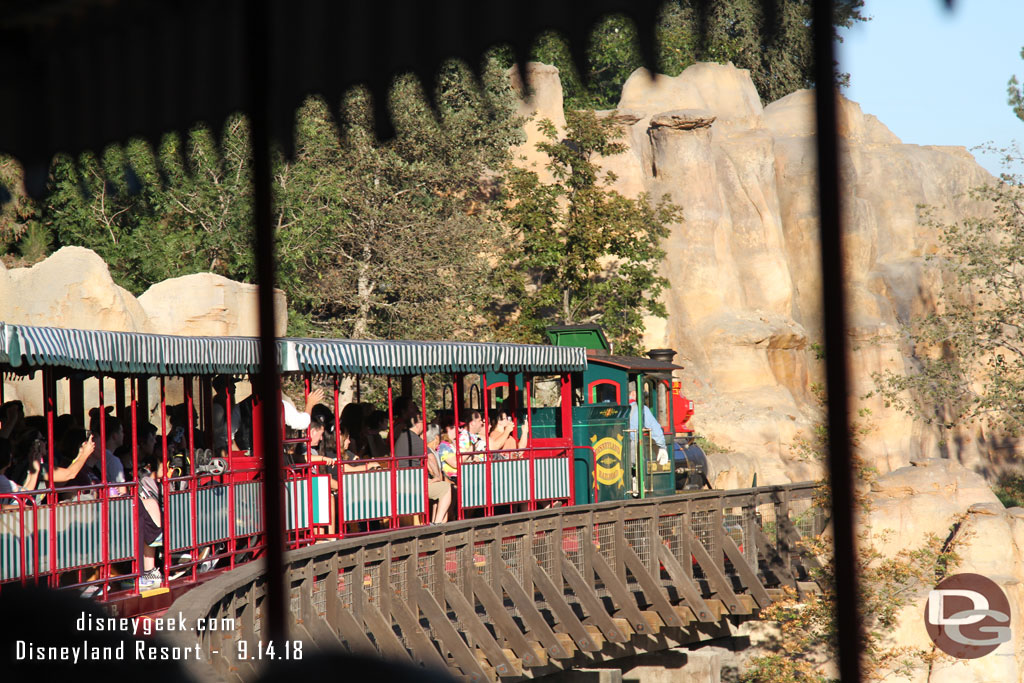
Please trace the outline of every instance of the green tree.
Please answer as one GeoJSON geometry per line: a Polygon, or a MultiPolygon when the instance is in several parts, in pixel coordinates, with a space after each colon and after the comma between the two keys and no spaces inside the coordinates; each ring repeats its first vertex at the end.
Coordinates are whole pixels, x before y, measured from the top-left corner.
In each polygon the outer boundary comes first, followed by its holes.
{"type": "Polygon", "coordinates": [[[511,146],[522,141],[521,123],[513,117],[513,95],[503,72],[493,63],[484,75],[484,92],[476,91],[466,70],[452,66],[441,73],[438,97],[438,123],[412,79],[401,79],[391,93],[397,136],[384,146],[374,140],[370,104],[365,94],[354,92],[345,103],[346,121],[340,145],[327,129],[325,108],[319,102],[306,107],[299,133],[299,154],[284,186],[290,198],[283,201],[296,215],[313,214],[301,222],[319,229],[318,244],[300,275],[307,283],[300,305],[323,333],[360,337],[480,338],[487,335],[485,308],[493,298],[494,286],[487,258],[496,248],[499,228],[488,205],[496,190],[494,173],[507,160],[511,146]]]}
{"type": "Polygon", "coordinates": [[[599,117],[592,111],[569,111],[566,115],[566,139],[561,141],[553,124],[546,120],[540,123],[546,140],[537,147],[547,154],[553,182],[544,182],[535,171],[512,168],[507,173],[504,218],[512,237],[509,251],[501,262],[504,279],[521,312],[517,324],[524,335],[538,338],[543,328],[557,321],[565,324],[600,323],[622,352],[639,352],[644,315],[667,315],[658,297],[668,282],[658,274],[659,262],[665,255],[658,244],[668,233],[667,225],[679,219],[679,209],[670,203],[667,196],[653,206],[646,195],[632,201],[607,187],[615,175],[601,172],[597,157],[622,154],[621,129],[612,117],[599,117]]]}
{"type": "Polygon", "coordinates": [[[23,257],[32,262],[44,257],[48,248],[48,237],[44,227],[39,225],[36,219],[37,208],[21,190],[22,171],[20,165],[12,158],[0,155],[0,256],[12,252],[20,252],[23,257]]]}
{"type": "MultiPolygon", "coordinates": [[[[673,0],[663,5],[656,29],[656,68],[661,73],[674,76],[697,61],[732,62],[738,67],[748,69],[763,101],[770,102],[801,88],[813,87],[813,57],[810,26],[812,0],[786,0],[779,3],[774,25],[761,0],[719,0],[709,4],[691,0],[673,0]],[[697,8],[707,4],[705,33],[701,35],[697,8]]],[[[535,45],[531,58],[557,66],[561,73],[567,108],[613,109],[617,106],[622,86],[630,74],[643,64],[636,43],[636,27],[622,15],[613,15],[600,22],[593,30],[586,55],[586,75],[591,85],[587,88],[573,64],[567,44],[557,33],[544,34],[535,45]]],[[[841,0],[835,4],[835,29],[849,26],[866,19],[862,14],[863,0],[841,0]]],[[[836,74],[842,85],[848,82],[848,74],[836,74]]]]}
{"type": "Polygon", "coordinates": [[[52,192],[44,199],[41,215],[58,245],[77,245],[93,249],[106,260],[117,283],[138,294],[159,280],[190,273],[212,272],[243,281],[252,281],[254,273],[251,251],[251,219],[250,150],[247,123],[239,116],[227,123],[219,146],[206,129],[197,129],[182,137],[168,134],[156,151],[138,140],[119,148],[109,148],[100,158],[87,154],[76,160],[58,159],[51,171],[52,192]]]}
{"type": "MultiPolygon", "coordinates": [[[[502,70],[492,60],[479,83],[465,68],[449,63],[438,74],[435,115],[414,78],[398,78],[390,94],[397,136],[384,144],[374,138],[370,102],[363,91],[351,91],[344,103],[344,122],[340,129],[327,104],[312,98],[297,112],[296,153],[290,160],[278,155],[273,166],[278,284],[289,298],[289,326],[291,334],[372,337],[477,337],[486,332],[485,306],[494,296],[486,258],[501,229],[487,205],[499,181],[495,172],[506,162],[510,147],[523,141],[521,125],[514,115],[514,96],[502,70]]],[[[217,138],[201,127],[183,136],[167,135],[156,151],[141,141],[108,150],[101,156],[59,160],[52,169],[51,190],[38,212],[57,246],[73,244],[95,249],[107,262],[116,281],[137,294],[159,280],[190,273],[213,272],[241,281],[253,281],[251,151],[247,121],[235,116],[217,138]]]]}
{"type": "MultiPolygon", "coordinates": [[[[1008,102],[1015,114],[1020,120],[1024,121],[1024,90],[1021,86],[1021,84],[1015,75],[1010,78],[1007,86],[1008,102]]],[[[1024,48],[1022,48],[1020,55],[1024,60],[1024,48]]]]}
{"type": "Polygon", "coordinates": [[[884,373],[875,375],[876,384],[886,401],[929,423],[951,428],[963,421],[981,420],[997,433],[1019,435],[1024,427],[1024,407],[1019,400],[1024,388],[1024,252],[1024,189],[1020,179],[1006,174],[1000,182],[971,190],[971,197],[990,206],[992,212],[945,225],[926,210],[924,222],[941,236],[941,250],[931,260],[948,275],[934,313],[909,320],[903,327],[915,366],[911,374],[884,373]]]}

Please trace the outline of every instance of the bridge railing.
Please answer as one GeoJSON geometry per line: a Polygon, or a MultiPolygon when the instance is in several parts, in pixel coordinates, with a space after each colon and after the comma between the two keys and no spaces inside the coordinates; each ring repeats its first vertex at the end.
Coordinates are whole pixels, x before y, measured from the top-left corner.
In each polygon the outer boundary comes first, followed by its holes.
{"type": "MultiPolygon", "coordinates": [[[[274,643],[276,658],[322,647],[377,653],[443,668],[473,680],[535,676],[611,656],[627,643],[633,652],[685,642],[690,635],[720,628],[724,615],[749,619],[779,595],[781,586],[803,587],[817,561],[801,547],[798,521],[815,518],[812,506],[816,485],[809,483],[722,492],[706,491],[655,499],[559,508],[410,529],[320,544],[291,552],[286,557],[286,575],[292,599],[288,643],[274,643]]],[[[180,645],[198,647],[205,653],[196,667],[213,667],[197,673],[246,680],[256,673],[268,644],[261,565],[252,565],[227,573],[187,593],[170,608],[193,624],[232,625],[230,629],[203,628],[177,636],[180,645]]]]}

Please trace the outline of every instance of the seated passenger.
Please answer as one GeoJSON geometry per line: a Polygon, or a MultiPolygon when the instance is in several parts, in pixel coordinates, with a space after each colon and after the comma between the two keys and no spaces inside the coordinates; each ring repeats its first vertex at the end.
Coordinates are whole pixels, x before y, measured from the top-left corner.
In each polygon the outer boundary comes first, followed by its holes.
{"type": "Polygon", "coordinates": [[[453,483],[439,470],[435,458],[427,457],[428,493],[429,500],[436,501],[431,521],[432,525],[447,522],[452,499],[453,483]]]}
{"type": "MultiPolygon", "coordinates": [[[[120,421],[111,414],[112,407],[107,407],[102,417],[99,408],[95,408],[90,411],[90,430],[98,442],[101,437],[101,422],[106,441],[104,445],[103,456],[106,468],[106,483],[121,483],[125,481],[124,470],[120,460],[114,456],[113,452],[124,442],[124,430],[120,421]]],[[[102,482],[103,467],[98,454],[94,451],[91,465],[102,482]]],[[[128,492],[125,487],[115,486],[109,488],[109,496],[123,496],[128,492]]]]}
{"type": "MultiPolygon", "coordinates": [[[[10,443],[8,439],[4,438],[0,438],[0,494],[12,494],[18,491],[15,485],[6,475],[6,473],[12,463],[12,456],[10,443]]],[[[15,501],[10,498],[0,499],[0,506],[7,506],[14,505],[15,501]]]]}
{"type": "MultiPolygon", "coordinates": [[[[466,421],[459,431],[459,447],[460,453],[468,453],[481,452],[485,451],[485,433],[483,415],[477,410],[470,410],[466,421]]],[[[482,460],[484,455],[476,454],[471,457],[472,460],[482,460]]]]}
{"type": "MultiPolygon", "coordinates": [[[[350,436],[344,426],[341,426],[337,438],[339,439],[343,455],[343,459],[348,460],[357,459],[357,456],[349,448],[351,444],[350,436]]],[[[356,472],[365,472],[371,470],[383,468],[381,462],[370,462],[363,464],[356,464],[348,462],[343,462],[343,472],[347,473],[356,472]]],[[[335,462],[333,458],[324,459],[325,462],[335,462]]]]}
{"type": "Polygon", "coordinates": [[[340,426],[344,427],[350,439],[350,450],[358,457],[367,457],[369,453],[368,445],[363,438],[364,423],[362,418],[363,412],[361,404],[355,402],[351,402],[342,409],[339,419],[340,426]]]}
{"type": "Polygon", "coordinates": [[[5,403],[0,407],[0,438],[7,439],[12,443],[17,439],[20,434],[25,428],[25,417],[23,403],[19,400],[13,400],[5,403]]]}
{"type": "Polygon", "coordinates": [[[439,444],[441,428],[437,422],[433,422],[427,425],[425,439],[428,451],[431,452],[436,452],[439,444]]]}
{"type": "Polygon", "coordinates": [[[162,519],[162,489],[160,481],[163,477],[163,466],[162,457],[152,454],[144,460],[140,460],[138,495],[140,502],[138,514],[140,542],[143,558],[143,565],[139,583],[140,589],[144,590],[158,586],[162,583],[162,574],[156,566],[156,548],[163,546],[162,519]]]}
{"type": "MultiPolygon", "coordinates": [[[[423,417],[415,403],[411,404],[418,409],[410,415],[410,425],[395,438],[395,455],[398,467],[405,468],[423,467],[420,459],[426,451],[423,439],[424,425],[423,417]]],[[[445,477],[438,466],[436,456],[427,455],[425,464],[428,480],[428,499],[437,502],[432,517],[432,524],[447,521],[452,495],[452,482],[445,477]]]]}
{"type": "MultiPolygon", "coordinates": [[[[189,423],[191,418],[192,432],[197,444],[202,442],[195,425],[197,415],[194,407],[191,417],[187,413],[187,405],[183,403],[170,406],[167,412],[168,425],[167,430],[168,456],[185,455],[189,454],[189,423]]],[[[223,406],[219,413],[215,406],[213,412],[215,416],[220,415],[223,419],[223,406]]],[[[139,423],[140,427],[148,422],[144,421],[139,423]]],[[[236,428],[238,424],[233,424],[233,432],[236,428]]],[[[143,432],[139,431],[140,439],[143,432]]],[[[154,428],[154,434],[158,431],[154,428]]],[[[233,405],[233,416],[235,407],[233,405]]]]}
{"type": "Polygon", "coordinates": [[[46,417],[41,415],[32,415],[30,416],[26,416],[23,421],[23,428],[21,431],[21,435],[15,440],[19,440],[27,433],[33,430],[44,435],[47,431],[48,422],[46,417]]]}
{"type": "MultiPolygon", "coordinates": [[[[98,477],[93,474],[91,468],[84,467],[89,461],[95,449],[95,439],[93,435],[80,428],[67,428],[55,449],[54,484],[59,485],[64,484],[70,486],[88,485],[98,482],[98,477]]],[[[48,476],[48,467],[45,461],[41,468],[41,477],[45,483],[48,476]]]]}
{"type": "Polygon", "coordinates": [[[521,427],[521,434],[518,441],[515,436],[515,423],[510,415],[502,409],[494,419],[489,437],[490,446],[492,450],[521,450],[525,448],[528,440],[529,426],[528,419],[521,427]]]}
{"type": "MultiPolygon", "coordinates": [[[[452,414],[444,413],[440,419],[440,432],[436,455],[441,467],[442,472],[446,478],[454,480],[457,476],[456,446],[455,441],[457,437],[454,418],[452,414]]],[[[461,442],[459,446],[460,453],[465,463],[467,456],[462,455],[463,451],[461,442]]]]}
{"type": "MultiPolygon", "coordinates": [[[[145,419],[137,422],[136,429],[136,442],[138,447],[136,460],[140,465],[152,455],[157,454],[157,427],[145,419]]],[[[135,474],[133,470],[133,458],[132,447],[130,443],[124,443],[115,453],[121,461],[127,481],[135,479],[135,474]]],[[[169,454],[176,452],[171,445],[170,438],[167,445],[169,454]]],[[[181,476],[187,472],[176,472],[172,476],[181,476]]],[[[162,458],[162,448],[160,454],[162,458]]]]}
{"type": "Polygon", "coordinates": [[[153,455],[162,455],[157,448],[157,427],[147,420],[138,421],[136,431],[137,436],[138,452],[137,460],[141,463],[153,455]]]}
{"type": "Polygon", "coordinates": [[[35,490],[40,479],[41,466],[47,454],[46,441],[43,435],[39,431],[32,429],[22,435],[21,439],[14,445],[12,463],[7,475],[18,489],[22,491],[30,491],[35,490]]]}
{"type": "Polygon", "coordinates": [[[334,434],[335,427],[334,414],[332,410],[326,405],[322,403],[318,403],[312,407],[310,414],[311,418],[311,425],[320,422],[324,427],[324,436],[330,436],[334,434]]]}
{"type": "MultiPolygon", "coordinates": [[[[423,417],[418,408],[411,416],[409,426],[397,434],[394,441],[395,455],[399,467],[404,468],[421,467],[421,458],[427,453],[423,439],[424,425],[423,417]]],[[[396,431],[399,425],[396,420],[396,431]]]]}
{"type": "Polygon", "coordinates": [[[386,434],[388,429],[388,416],[386,412],[381,410],[374,410],[365,420],[363,426],[363,441],[367,447],[367,457],[374,458],[385,458],[389,456],[389,447],[386,438],[381,434],[386,434]]]}
{"type": "Polygon", "coordinates": [[[395,399],[393,403],[392,412],[395,430],[399,432],[407,428],[411,423],[412,418],[420,412],[418,404],[408,396],[402,395],[395,399]]]}
{"type": "Polygon", "coordinates": [[[334,453],[324,448],[324,440],[329,426],[333,428],[333,415],[323,404],[319,404],[312,409],[311,421],[309,427],[309,454],[307,451],[305,442],[296,443],[290,452],[286,452],[284,464],[291,465],[313,463],[334,463],[334,453]]]}
{"type": "Polygon", "coordinates": [[[54,422],[53,439],[55,444],[60,444],[66,433],[73,428],[82,428],[82,426],[74,416],[66,413],[58,416],[54,422]]]}

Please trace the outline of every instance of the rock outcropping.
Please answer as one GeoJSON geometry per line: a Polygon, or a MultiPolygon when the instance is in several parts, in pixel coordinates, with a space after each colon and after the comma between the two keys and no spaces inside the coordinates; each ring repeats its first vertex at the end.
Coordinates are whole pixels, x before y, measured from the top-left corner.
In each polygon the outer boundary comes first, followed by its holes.
{"type": "MultiPolygon", "coordinates": [[[[256,285],[237,282],[213,273],[200,273],[166,280],[153,285],[138,298],[138,303],[147,314],[152,331],[163,334],[206,336],[259,336],[259,322],[256,285]]],[[[275,335],[284,336],[287,328],[287,305],[283,290],[275,290],[275,335]]]]}
{"type": "Polygon", "coordinates": [[[70,328],[149,332],[153,331],[145,310],[131,293],[114,283],[110,275],[108,266],[99,255],[88,249],[80,247],[64,247],[35,266],[8,270],[0,264],[0,320],[11,323],[70,328]]]}
{"type": "MultiPolygon", "coordinates": [[[[908,680],[921,683],[980,683],[992,681],[1018,681],[1024,679],[1024,635],[1018,627],[1024,610],[1024,508],[1005,509],[981,476],[948,459],[919,461],[881,477],[873,483],[868,499],[871,510],[864,527],[869,533],[868,541],[887,558],[901,551],[920,547],[925,536],[930,533],[955,545],[961,560],[953,573],[978,573],[994,581],[1007,595],[1011,609],[1011,640],[1002,644],[992,653],[977,659],[940,659],[930,667],[922,663],[908,680]]],[[[925,628],[925,608],[930,586],[921,586],[915,600],[900,612],[898,623],[889,639],[894,645],[931,652],[935,648],[925,628]]]]}
{"type": "MultiPolygon", "coordinates": [[[[875,561],[895,557],[898,567],[875,577],[878,582],[869,588],[883,601],[907,598],[905,606],[897,612],[894,627],[885,634],[871,664],[884,667],[884,655],[904,647],[909,654],[896,659],[910,661],[909,671],[895,676],[891,671],[875,670],[873,680],[897,680],[912,683],[983,683],[1024,680],[1024,632],[1018,626],[1024,614],[1024,508],[1004,509],[980,475],[949,459],[919,460],[875,479],[865,496],[866,513],[860,515],[860,552],[877,554],[875,561]],[[928,567],[928,554],[916,552],[925,547],[927,535],[934,535],[940,545],[955,552],[960,561],[950,569],[949,574],[977,573],[995,582],[1007,596],[1010,607],[1011,638],[989,654],[975,659],[956,659],[943,655],[930,638],[926,626],[926,604],[934,582],[914,580],[915,571],[928,567]],[[921,653],[938,656],[933,663],[916,656],[921,653]]],[[[729,663],[740,670],[747,670],[753,658],[778,653],[779,625],[761,621],[741,625],[737,634],[750,636],[751,647],[731,657],[729,663]]],[[[835,663],[823,650],[811,659],[821,663],[827,675],[836,676],[835,663]]]]}
{"type": "MultiPolygon", "coordinates": [[[[64,247],[33,267],[6,269],[0,262],[0,320],[11,323],[70,328],[206,336],[252,336],[258,334],[257,290],[255,285],[236,282],[210,273],[189,275],[157,283],[137,298],[113,281],[106,263],[93,251],[80,247],[64,247]]],[[[24,400],[28,414],[43,414],[41,388],[38,381],[7,380],[4,384],[4,397],[24,400]]],[[[287,327],[287,308],[284,293],[276,289],[276,335],[284,335],[287,327]]],[[[93,382],[86,382],[86,405],[95,404],[97,388],[93,382]]],[[[66,386],[59,388],[58,401],[66,400],[66,386]]],[[[158,396],[155,386],[149,396],[158,396]]],[[[173,394],[168,398],[173,402],[177,397],[173,394]]]]}
{"type": "MultiPolygon", "coordinates": [[[[792,446],[799,434],[809,435],[820,413],[811,386],[821,372],[812,346],[823,342],[819,243],[816,204],[816,159],[813,91],[799,91],[763,108],[748,73],[729,65],[701,63],[673,78],[636,71],[624,86],[615,117],[623,123],[628,151],[601,161],[617,178],[614,188],[628,196],[668,197],[682,209],[683,221],[671,227],[663,273],[671,281],[665,297],[669,318],[648,320],[645,345],[678,349],[677,361],[686,366],[683,391],[697,402],[696,428],[716,442],[753,458],[759,484],[804,479],[816,473],[817,465],[794,456],[792,446]]],[[[966,198],[967,190],[992,179],[963,148],[906,146],[873,116],[863,114],[856,103],[841,98],[839,107],[844,166],[846,248],[844,274],[848,289],[852,372],[856,397],[872,390],[871,372],[886,370],[904,372],[905,363],[895,335],[899,320],[928,308],[940,280],[924,263],[938,241],[919,221],[919,205],[931,205],[939,220],[954,220],[982,209],[966,198]]],[[[937,440],[903,414],[886,408],[878,398],[855,405],[872,410],[873,433],[863,440],[864,454],[883,473],[906,465],[913,459],[937,454],[937,440]]],[[[534,94],[522,111],[559,124],[564,121],[557,72],[547,65],[532,65],[534,94]]],[[[534,124],[519,163],[541,170],[534,124]]],[[[721,463],[723,468],[736,470],[735,463],[721,463]]]]}

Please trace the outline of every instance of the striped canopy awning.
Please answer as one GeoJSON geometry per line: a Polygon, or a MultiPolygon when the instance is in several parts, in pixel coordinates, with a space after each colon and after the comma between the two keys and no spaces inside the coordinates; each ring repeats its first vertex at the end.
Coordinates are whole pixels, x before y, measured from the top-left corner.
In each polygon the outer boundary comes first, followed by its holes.
{"type": "MultiPolygon", "coordinates": [[[[56,328],[0,323],[0,363],[15,369],[53,367],[92,372],[174,375],[199,374],[249,374],[258,371],[260,358],[257,338],[248,337],[203,337],[56,328]]],[[[463,342],[296,339],[285,338],[278,341],[279,369],[283,372],[306,372],[328,374],[395,375],[464,372],[562,372],[586,369],[586,354],[584,348],[517,344],[463,342]]]]}
{"type": "Polygon", "coordinates": [[[419,341],[285,339],[280,341],[282,364],[284,371],[298,371],[357,374],[396,375],[431,373],[477,372],[553,372],[582,370],[586,368],[586,354],[584,348],[500,343],[419,341]]]}
{"type": "Polygon", "coordinates": [[[0,361],[14,368],[56,367],[82,371],[174,375],[231,373],[246,374],[256,372],[259,366],[258,339],[248,337],[198,337],[59,328],[0,323],[0,361]]]}

